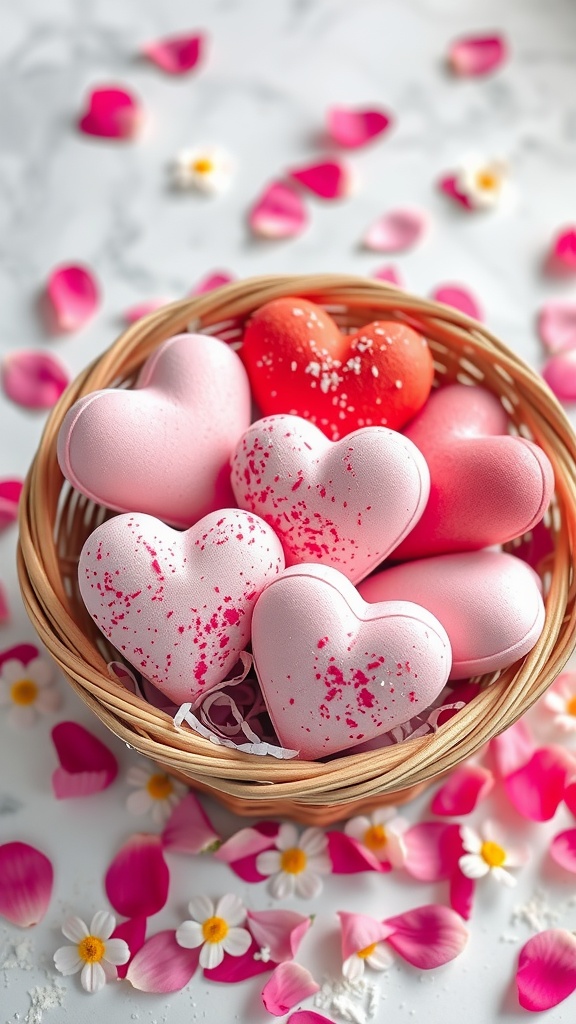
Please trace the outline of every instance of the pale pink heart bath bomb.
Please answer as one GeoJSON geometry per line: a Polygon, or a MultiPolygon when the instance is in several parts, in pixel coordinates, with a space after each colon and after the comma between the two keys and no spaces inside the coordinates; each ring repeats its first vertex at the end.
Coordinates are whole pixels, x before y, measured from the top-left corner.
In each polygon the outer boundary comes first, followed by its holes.
{"type": "Polygon", "coordinates": [[[232,485],[238,505],[257,514],[272,526],[282,542],[287,565],[317,562],[334,566],[355,582],[367,575],[408,534],[424,511],[429,491],[429,475],[426,462],[416,447],[398,432],[379,426],[360,428],[337,442],[331,442],[318,427],[297,416],[277,415],[265,418],[252,425],[239,442],[232,463],[232,485]]]}
{"type": "Polygon", "coordinates": [[[192,700],[222,682],[249,642],[252,613],[258,596],[285,566],[280,542],[268,525],[256,517],[239,509],[224,509],[210,514],[184,533],[177,532],[155,518],[140,514],[123,514],[104,523],[93,532],[84,545],[79,562],[79,582],[82,599],[97,626],[131,664],[177,704],[192,700]]]}
{"type": "Polygon", "coordinates": [[[300,756],[311,760],[344,750],[386,732],[423,711],[435,700],[447,681],[451,665],[450,643],[443,627],[431,613],[411,602],[397,601],[372,605],[366,604],[349,580],[334,568],[304,564],[289,568],[265,589],[255,607],[252,626],[252,642],[257,674],[273,725],[283,746],[299,750],[300,756]]]}
{"type": "Polygon", "coordinates": [[[62,472],[73,486],[95,502],[118,511],[138,511],[153,515],[179,527],[187,527],[212,510],[233,505],[229,463],[231,453],[250,421],[250,390],[247,375],[239,357],[224,342],[210,336],[182,334],[168,340],[146,361],[133,389],[105,389],[84,397],[74,404],[64,419],[58,438],[58,458],[62,472]]]}

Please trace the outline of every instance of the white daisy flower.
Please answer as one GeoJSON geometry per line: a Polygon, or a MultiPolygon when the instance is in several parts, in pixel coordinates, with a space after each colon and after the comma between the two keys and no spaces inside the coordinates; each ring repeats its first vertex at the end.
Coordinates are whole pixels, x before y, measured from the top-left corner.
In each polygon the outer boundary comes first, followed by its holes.
{"type": "Polygon", "coordinates": [[[366,965],[377,971],[382,971],[387,969],[393,962],[393,958],[389,950],[383,942],[375,942],[363,949],[358,951],[349,957],[343,962],[342,969],[342,974],[348,981],[353,982],[358,980],[363,976],[366,965]]]}
{"type": "Polygon", "coordinates": [[[15,659],[7,660],[0,669],[0,705],[9,707],[8,722],[17,727],[27,727],[33,724],[39,716],[54,712],[61,706],[62,695],[59,689],[54,683],[54,669],[51,663],[44,659],[37,657],[26,665],[15,659]]]}
{"type": "Polygon", "coordinates": [[[320,876],[330,874],[333,865],[327,852],[328,845],[326,836],[320,828],[307,828],[299,838],[297,828],[291,823],[285,823],[280,826],[275,842],[276,850],[268,850],[259,854],[256,861],[257,870],[263,875],[271,877],[269,887],[271,895],[278,900],[296,894],[307,899],[312,899],[319,895],[322,888],[322,880],[320,876]]]}
{"type": "Polygon", "coordinates": [[[546,694],[543,699],[544,706],[554,714],[553,724],[560,730],[564,732],[576,732],[576,672],[568,672],[560,675],[551,689],[546,694]]]}
{"type": "Polygon", "coordinates": [[[64,975],[70,975],[81,971],[81,983],[84,989],[91,993],[98,991],[109,981],[117,980],[117,966],[127,963],[130,957],[130,949],[125,940],[117,938],[110,938],[116,926],[116,918],[108,911],[99,911],[94,915],[89,928],[81,918],[72,916],[67,918],[62,925],[62,933],[75,945],[61,947],[54,953],[54,962],[57,969],[64,975]]]}
{"type": "Polygon", "coordinates": [[[222,962],[225,953],[234,956],[240,956],[246,953],[251,944],[252,938],[247,929],[240,927],[246,920],[246,910],[241,900],[233,894],[227,894],[220,898],[215,908],[213,901],[202,895],[193,897],[189,904],[189,910],[192,920],[185,920],[176,931],[176,940],[183,948],[195,948],[202,946],[199,961],[201,967],[210,969],[216,967],[222,962]]]}
{"type": "Polygon", "coordinates": [[[220,194],[227,190],[231,182],[234,171],[234,162],[228,153],[220,147],[215,145],[207,145],[181,151],[174,162],[173,171],[173,179],[176,186],[183,189],[192,188],[210,195],[220,194]]]}
{"type": "Polygon", "coordinates": [[[468,826],[461,826],[460,833],[466,853],[459,860],[459,868],[466,877],[473,879],[477,879],[490,874],[498,881],[510,887],[514,887],[517,881],[506,868],[513,867],[519,867],[526,863],[528,856],[527,851],[519,849],[515,850],[505,848],[497,839],[490,822],[485,822],[479,833],[468,826]]]}
{"type": "Polygon", "coordinates": [[[136,787],[136,791],[129,795],[126,801],[126,806],[129,812],[135,816],[141,816],[150,812],[154,823],[161,826],[165,824],[169,817],[172,810],[188,791],[186,786],[163,772],[155,769],[154,765],[135,765],[129,769],[126,779],[129,785],[136,787]]]}
{"type": "Polygon", "coordinates": [[[408,827],[408,821],[397,815],[396,807],[384,807],[376,810],[369,816],[358,816],[351,819],[346,823],[344,830],[345,834],[357,840],[373,853],[380,862],[388,862],[395,868],[403,867],[406,857],[406,846],[402,835],[408,827]]]}
{"type": "Polygon", "coordinates": [[[487,160],[471,155],[463,164],[456,176],[455,184],[458,192],[466,196],[473,207],[486,209],[495,207],[501,203],[509,187],[508,169],[502,161],[496,160],[487,160]]]}

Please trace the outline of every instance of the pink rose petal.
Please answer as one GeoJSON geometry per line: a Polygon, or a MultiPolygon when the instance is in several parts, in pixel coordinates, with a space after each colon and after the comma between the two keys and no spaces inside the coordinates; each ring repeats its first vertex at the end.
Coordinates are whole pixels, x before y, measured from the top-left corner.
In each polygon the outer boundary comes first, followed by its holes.
{"type": "Polygon", "coordinates": [[[554,837],[550,846],[550,854],[554,861],[566,870],[576,874],[576,829],[573,828],[562,832],[554,837]]]}
{"type": "Polygon", "coordinates": [[[51,898],[53,883],[53,869],[50,860],[42,853],[30,845],[20,842],[11,842],[0,846],[0,913],[12,923],[24,928],[37,924],[45,915],[51,898]]]}
{"type": "Polygon", "coordinates": [[[452,200],[468,210],[474,209],[473,204],[467,195],[459,190],[457,182],[458,180],[456,174],[447,174],[440,179],[438,186],[441,191],[452,200]]]}
{"type": "Polygon", "coordinates": [[[22,479],[5,479],[0,481],[0,531],[17,520],[18,516],[18,507],[23,485],[22,479]]]}
{"type": "Polygon", "coordinates": [[[208,851],[220,842],[220,837],[213,827],[200,802],[194,793],[190,792],[174,808],[164,828],[161,837],[165,849],[174,852],[190,854],[196,854],[208,851]]]}
{"type": "Polygon", "coordinates": [[[333,1024],[330,1020],[324,1016],[313,1011],[305,1010],[298,1010],[287,1019],[287,1024],[333,1024]]]}
{"type": "Polygon", "coordinates": [[[163,855],[161,838],[156,835],[139,833],[130,837],[117,854],[108,869],[105,878],[106,893],[111,904],[119,914],[131,918],[143,916],[149,917],[161,910],[166,904],[169,886],[169,870],[163,855]]]}
{"type": "Polygon", "coordinates": [[[347,165],[342,161],[335,159],[306,165],[289,171],[289,176],[314,194],[324,199],[330,200],[342,198],[350,192],[351,172],[347,165]]]}
{"type": "Polygon", "coordinates": [[[509,800],[520,814],[529,820],[538,821],[546,821],[552,818],[563,798],[568,778],[574,770],[574,762],[562,748],[551,746],[537,749],[529,761],[504,779],[504,787],[509,800]]]}
{"type": "Polygon", "coordinates": [[[371,276],[377,280],[391,283],[401,288],[405,286],[398,269],[391,265],[386,265],[376,269],[371,276]]]}
{"type": "Polygon", "coordinates": [[[94,316],[100,301],[99,289],[95,276],[86,266],[70,264],[57,267],[51,273],[48,280],[46,292],[54,324],[57,330],[71,333],[81,328],[94,316]]]}
{"type": "Polygon", "coordinates": [[[566,805],[575,818],[576,816],[576,781],[572,781],[566,788],[564,794],[564,800],[566,805]]]}
{"type": "Polygon", "coordinates": [[[203,56],[205,37],[199,33],[189,33],[166,38],[145,45],[142,50],[143,54],[147,57],[157,66],[168,74],[177,75],[185,74],[195,68],[203,56]]]}
{"type": "Polygon", "coordinates": [[[4,586],[0,581],[0,625],[7,623],[10,619],[10,609],[4,586]]]}
{"type": "Polygon", "coordinates": [[[332,866],[334,874],[352,874],[367,871],[385,872],[391,870],[391,865],[387,862],[380,862],[371,851],[356,839],[344,833],[335,831],[327,833],[328,847],[328,852],[332,862],[332,866]]]}
{"type": "Polygon", "coordinates": [[[272,1014],[276,1016],[283,1016],[298,1003],[319,991],[320,987],[306,968],[292,961],[288,961],[278,965],[262,991],[261,996],[265,1008],[272,1014]]]}
{"type": "Polygon", "coordinates": [[[455,824],[446,824],[442,822],[423,822],[409,828],[403,834],[406,850],[405,868],[411,876],[421,881],[437,881],[449,879],[454,869],[461,843],[459,826],[455,824]]]}
{"type": "Polygon", "coordinates": [[[302,233],[308,222],[308,213],[300,195],[293,187],[282,182],[274,182],[264,190],[250,211],[248,219],[249,225],[253,233],[260,237],[270,239],[281,239],[294,237],[302,233]]]}
{"type": "Polygon", "coordinates": [[[520,1005],[527,1010],[536,1011],[543,1011],[559,1004],[576,990],[576,937],[564,929],[550,929],[531,937],[520,952],[516,979],[520,1005]]]}
{"type": "Polygon", "coordinates": [[[452,307],[467,315],[479,321],[483,321],[483,313],[477,301],[474,296],[468,289],[461,285],[453,284],[436,286],[430,297],[436,301],[452,307]]]}
{"type": "Polygon", "coordinates": [[[468,939],[468,933],[459,915],[448,907],[437,905],[426,905],[388,919],[383,923],[391,928],[392,932],[387,939],[388,944],[408,962],[414,966],[424,970],[436,968],[452,960],[462,952],[468,939]]]}
{"type": "Polygon", "coordinates": [[[503,36],[498,34],[487,36],[468,36],[457,39],[450,46],[448,54],[448,62],[453,72],[459,76],[472,77],[485,75],[497,69],[504,62],[508,55],[507,45],[503,36]]]}
{"type": "Polygon", "coordinates": [[[216,859],[229,864],[232,869],[239,877],[248,882],[257,882],[264,881],[266,876],[261,875],[256,869],[256,859],[259,853],[272,848],[279,828],[278,824],[274,822],[263,822],[254,827],[242,829],[223,844],[213,855],[216,859]]]}
{"type": "Polygon", "coordinates": [[[480,801],[485,798],[492,789],[494,784],[494,778],[490,771],[480,766],[471,764],[465,764],[451,773],[445,783],[438,789],[433,798],[431,805],[432,813],[443,816],[459,816],[471,813],[480,801]]]}
{"type": "Polygon", "coordinates": [[[576,302],[553,300],[544,305],[538,314],[537,325],[539,337],[549,352],[553,354],[576,348],[576,302]]]}
{"type": "Polygon", "coordinates": [[[189,983],[197,968],[200,954],[200,947],[189,949],[179,946],[175,939],[176,931],[166,930],[156,934],[145,943],[130,962],[126,977],[133,987],[143,992],[164,993],[179,991],[189,983]]]}
{"type": "Polygon", "coordinates": [[[414,209],[397,209],[383,215],[370,226],[363,238],[363,245],[370,250],[387,253],[402,252],[412,247],[421,240],[426,230],[428,222],[426,215],[421,211],[414,209]]]}
{"type": "Polygon", "coordinates": [[[450,878],[449,889],[449,898],[450,906],[465,920],[469,920],[472,913],[476,884],[475,880],[464,875],[456,864],[456,866],[450,878]]]}
{"type": "Polygon", "coordinates": [[[260,952],[260,944],[253,940],[248,950],[240,956],[224,955],[224,959],[217,967],[210,969],[204,969],[204,977],[211,981],[226,983],[237,983],[258,975],[272,971],[278,966],[272,957],[268,962],[254,956],[260,952]]]}
{"type": "Polygon", "coordinates": [[[40,656],[40,650],[34,645],[30,644],[17,644],[0,652],[0,670],[5,661],[15,660],[20,661],[25,667],[33,660],[40,656]]]}
{"type": "Polygon", "coordinates": [[[342,912],[338,911],[341,928],[341,938],[342,960],[345,961],[350,957],[374,944],[388,939],[394,930],[386,924],[367,915],[355,913],[342,912]]]}
{"type": "Polygon", "coordinates": [[[138,130],[142,119],[142,114],[139,102],[133,93],[123,87],[109,86],[93,89],[88,95],[85,114],[83,113],[78,123],[79,130],[86,134],[99,137],[124,140],[132,138],[138,130]]]}
{"type": "Polygon", "coordinates": [[[201,295],[210,292],[235,280],[234,275],[227,271],[213,271],[202,278],[190,291],[189,295],[201,295]]]}
{"type": "Polygon", "coordinates": [[[60,361],[50,353],[36,350],[19,350],[5,355],[2,366],[2,387],[8,398],[27,409],[44,410],[54,406],[68,385],[70,378],[68,371],[60,361]]]}
{"type": "Polygon", "coordinates": [[[280,909],[253,911],[248,910],[248,927],[259,947],[269,947],[271,959],[277,963],[283,962],[294,958],[301,942],[312,922],[310,917],[293,911],[280,909]]]}
{"type": "Polygon", "coordinates": [[[561,230],[554,239],[550,248],[546,261],[545,268],[548,273],[556,275],[571,275],[576,273],[576,226],[572,225],[561,230]]]}
{"type": "Polygon", "coordinates": [[[550,357],[542,370],[542,376],[552,391],[561,402],[571,402],[576,401],[576,348],[550,357]]]}
{"type": "Polygon", "coordinates": [[[527,726],[524,722],[518,721],[490,741],[489,748],[496,775],[501,779],[503,779],[528,763],[535,751],[535,745],[527,726]]]}
{"type": "Polygon", "coordinates": [[[328,111],[327,117],[329,134],[336,143],[347,148],[357,148],[363,146],[389,128],[392,122],[390,115],[380,110],[355,110],[343,107],[334,107],[328,111]]]}
{"type": "Polygon", "coordinates": [[[95,794],[109,787],[116,778],[118,771],[118,763],[111,751],[94,735],[77,722],[66,721],[58,724],[52,729],[52,737],[61,766],[52,775],[52,786],[57,799],[64,799],[95,794]]]}
{"type": "Polygon", "coordinates": [[[128,324],[132,324],[136,322],[149,314],[168,304],[172,300],[165,298],[158,298],[145,301],[129,308],[123,314],[123,319],[128,324]]]}
{"type": "Polygon", "coordinates": [[[131,962],[136,954],[144,944],[147,924],[147,917],[138,917],[124,921],[117,925],[111,937],[123,939],[128,945],[130,952],[130,958],[125,964],[117,966],[117,970],[118,978],[123,979],[125,978],[131,962]]]}

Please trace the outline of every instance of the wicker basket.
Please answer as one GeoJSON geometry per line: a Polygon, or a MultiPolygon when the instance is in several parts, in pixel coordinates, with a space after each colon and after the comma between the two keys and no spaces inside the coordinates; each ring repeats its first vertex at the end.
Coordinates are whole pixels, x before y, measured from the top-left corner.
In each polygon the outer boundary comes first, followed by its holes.
{"type": "Polygon", "coordinates": [[[40,637],[82,699],[117,736],[194,787],[212,793],[239,815],[289,816],[307,823],[326,824],[379,804],[401,802],[414,795],[433,778],[455,766],[520,717],[556,678],[576,644],[574,561],[576,522],[576,439],[564,413],[539,376],[480,325],[452,309],[371,280],[338,275],[262,277],[232,284],[211,293],[169,305],[137,322],[72,383],[49,418],[22,496],[18,560],[20,582],[27,611],[40,637]],[[107,663],[116,656],[90,619],[79,596],[76,574],[78,556],[85,538],[109,513],[78,494],[63,480],[55,455],[58,430],[68,408],[81,397],[97,389],[132,382],[145,359],[165,339],[188,328],[233,341],[240,338],[245,320],[266,301],[289,295],[305,296],[325,306],[344,329],[355,329],[380,317],[405,321],[427,336],[434,357],[437,380],[481,383],[500,397],[517,431],[539,443],[554,466],[556,486],[549,527],[555,551],[547,563],[545,628],[536,646],[524,661],[489,679],[474,700],[432,735],[368,753],[346,755],[325,763],[254,756],[212,744],[191,731],[176,729],[170,717],[127,691],[108,675],[107,663]]]}

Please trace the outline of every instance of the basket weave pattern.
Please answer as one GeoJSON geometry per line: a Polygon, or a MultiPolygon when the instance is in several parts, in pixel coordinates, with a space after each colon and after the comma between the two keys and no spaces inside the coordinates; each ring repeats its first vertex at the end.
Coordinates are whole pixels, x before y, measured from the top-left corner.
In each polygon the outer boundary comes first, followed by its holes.
{"type": "Polygon", "coordinates": [[[407,294],[379,282],[339,275],[263,277],[234,283],[209,294],[168,305],[133,325],[71,384],[51,414],[27,478],[21,502],[18,565],[22,593],[29,616],[40,637],[82,699],[117,736],[194,787],[214,794],[238,814],[288,816],[310,823],[326,824],[378,804],[403,802],[436,776],[455,766],[520,717],[550,685],[576,645],[576,586],[573,572],[576,531],[576,438],[561,408],[537,374],[481,326],[455,310],[407,294]],[[500,397],[516,430],[540,445],[553,465],[557,485],[548,525],[555,546],[546,566],[546,622],[538,643],[524,661],[489,679],[477,697],[431,736],[417,738],[373,752],[343,756],[326,763],[260,757],[217,746],[187,729],[176,729],[170,717],[127,690],[109,676],[106,663],[118,657],[92,621],[79,598],[76,563],[84,540],[110,513],[76,493],[62,477],[56,457],[57,432],[68,409],[78,398],[101,388],[132,383],[145,359],[166,339],[187,329],[215,335],[232,342],[241,338],[244,323],[254,311],[269,300],[290,295],[305,297],[325,306],[343,330],[352,330],[377,319],[396,319],[408,324],[426,336],[434,357],[437,381],[481,384],[500,397]]]}

